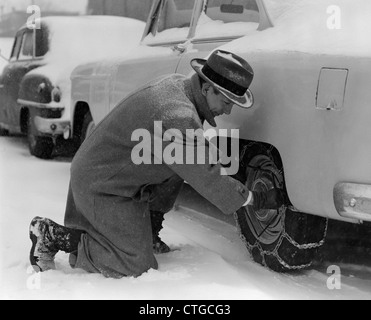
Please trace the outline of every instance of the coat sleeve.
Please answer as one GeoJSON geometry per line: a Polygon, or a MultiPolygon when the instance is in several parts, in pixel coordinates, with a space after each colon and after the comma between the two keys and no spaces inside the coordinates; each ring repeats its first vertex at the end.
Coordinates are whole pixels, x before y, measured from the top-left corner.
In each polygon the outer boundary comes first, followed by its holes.
{"type": "Polygon", "coordinates": [[[163,129],[164,134],[163,139],[163,149],[164,163],[176,174],[183,179],[195,189],[200,194],[227,215],[232,214],[244,205],[247,200],[249,195],[249,191],[243,184],[229,176],[222,174],[222,166],[218,159],[218,151],[217,147],[205,139],[201,138],[197,139],[189,132],[204,132],[195,119],[190,118],[186,121],[182,118],[178,123],[170,122],[165,122],[163,129]],[[176,129],[170,129],[170,133],[166,134],[171,126],[176,129]]]}

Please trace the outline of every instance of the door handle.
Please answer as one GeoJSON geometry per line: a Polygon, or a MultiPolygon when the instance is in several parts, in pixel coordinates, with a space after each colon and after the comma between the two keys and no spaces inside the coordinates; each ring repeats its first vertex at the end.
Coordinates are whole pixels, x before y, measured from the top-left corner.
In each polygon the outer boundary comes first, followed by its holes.
{"type": "Polygon", "coordinates": [[[186,46],[183,44],[177,44],[179,45],[175,45],[172,49],[173,49],[173,51],[179,52],[181,54],[185,52],[186,50],[186,46]]]}
{"type": "Polygon", "coordinates": [[[190,45],[191,44],[191,40],[186,41],[185,43],[181,43],[176,45],[172,48],[172,50],[177,52],[181,54],[185,53],[190,45]]]}

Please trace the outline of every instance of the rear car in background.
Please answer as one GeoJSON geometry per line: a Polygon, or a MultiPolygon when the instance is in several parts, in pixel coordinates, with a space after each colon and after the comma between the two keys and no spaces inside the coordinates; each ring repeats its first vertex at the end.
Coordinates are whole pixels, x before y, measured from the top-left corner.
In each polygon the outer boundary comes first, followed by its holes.
{"type": "Polygon", "coordinates": [[[41,28],[36,30],[29,29],[25,25],[17,32],[8,64],[4,68],[0,78],[0,130],[1,134],[14,133],[21,133],[27,135],[30,152],[34,156],[45,159],[51,159],[58,139],[63,138],[72,142],[78,147],[83,139],[86,128],[86,119],[88,110],[76,110],[71,103],[71,83],[70,78],[72,70],[79,64],[93,61],[97,59],[124,55],[137,45],[143,32],[145,24],[140,21],[128,18],[103,16],[82,16],[78,17],[51,17],[41,18],[41,28]]]}

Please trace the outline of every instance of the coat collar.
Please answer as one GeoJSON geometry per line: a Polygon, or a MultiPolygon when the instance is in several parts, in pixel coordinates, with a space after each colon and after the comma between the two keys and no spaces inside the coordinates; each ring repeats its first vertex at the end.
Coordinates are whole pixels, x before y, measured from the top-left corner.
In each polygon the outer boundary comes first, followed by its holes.
{"type": "Polygon", "coordinates": [[[206,98],[202,95],[202,91],[200,82],[199,77],[196,73],[190,78],[186,78],[185,83],[186,93],[188,97],[195,106],[202,123],[206,120],[211,126],[215,127],[217,126],[215,121],[214,116],[210,110],[206,98]]]}

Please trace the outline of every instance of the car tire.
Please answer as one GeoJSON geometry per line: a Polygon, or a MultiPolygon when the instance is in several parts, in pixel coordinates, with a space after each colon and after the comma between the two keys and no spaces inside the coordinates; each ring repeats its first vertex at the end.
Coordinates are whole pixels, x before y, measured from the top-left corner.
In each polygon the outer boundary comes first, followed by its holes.
{"type": "Polygon", "coordinates": [[[80,145],[88,138],[93,131],[95,127],[95,125],[91,114],[89,110],[84,116],[81,130],[80,141],[80,145]]]}
{"type": "Polygon", "coordinates": [[[29,116],[27,126],[27,136],[28,144],[31,155],[41,159],[51,159],[53,154],[54,148],[53,138],[43,136],[39,136],[34,133],[37,130],[35,130],[31,116],[29,116]]]}
{"type": "MultiPolygon", "coordinates": [[[[292,205],[286,205],[277,210],[264,210],[256,211],[250,206],[239,209],[235,215],[241,237],[252,257],[256,262],[276,272],[285,272],[306,269],[310,267],[324,243],[327,231],[328,219],[295,211],[292,205]]],[[[242,162],[242,174],[238,179],[245,184],[248,189],[254,191],[267,191],[275,187],[285,190],[283,169],[281,164],[277,165],[280,161],[275,160],[271,150],[260,144],[250,144],[244,148],[242,162]]]]}
{"type": "Polygon", "coordinates": [[[9,131],[5,129],[0,126],[0,137],[5,137],[9,136],[9,131]]]}

